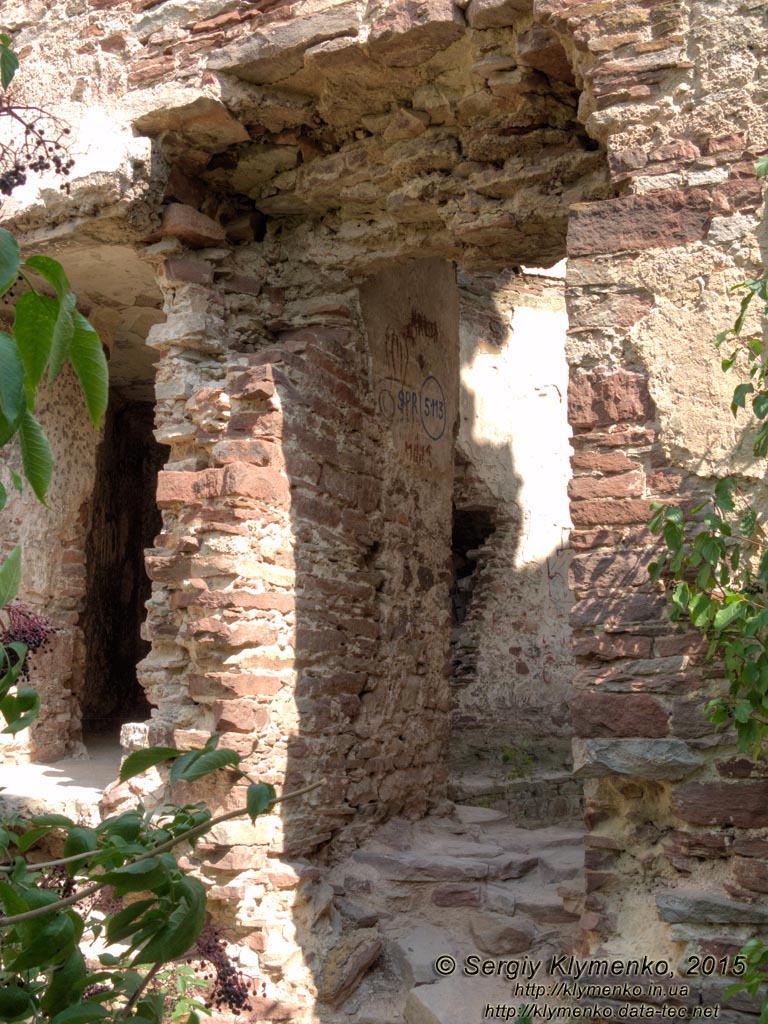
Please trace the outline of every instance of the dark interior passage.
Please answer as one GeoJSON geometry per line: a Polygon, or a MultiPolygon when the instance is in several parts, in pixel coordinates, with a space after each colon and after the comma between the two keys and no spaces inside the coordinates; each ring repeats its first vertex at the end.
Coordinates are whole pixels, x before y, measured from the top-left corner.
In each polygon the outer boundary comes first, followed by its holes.
{"type": "Polygon", "coordinates": [[[156,502],[157,475],[166,457],[167,448],[158,444],[153,436],[154,415],[152,402],[136,401],[117,388],[111,389],[102,442],[99,449],[87,550],[87,593],[82,623],[86,644],[86,661],[83,688],[80,696],[84,739],[106,733],[117,735],[121,723],[141,720],[149,716],[149,705],[136,678],[136,665],[150,649],[139,633],[152,587],[144,569],[144,549],[151,546],[162,525],[156,502]]]}

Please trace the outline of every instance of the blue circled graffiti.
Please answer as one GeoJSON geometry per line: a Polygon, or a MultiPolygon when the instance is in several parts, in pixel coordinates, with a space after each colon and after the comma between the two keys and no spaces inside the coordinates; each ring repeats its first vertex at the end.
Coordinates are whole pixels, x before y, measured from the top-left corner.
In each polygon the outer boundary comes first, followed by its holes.
{"type": "Polygon", "coordinates": [[[421,387],[419,406],[421,421],[424,432],[433,440],[439,440],[444,434],[447,421],[447,406],[443,389],[436,377],[432,375],[426,377],[421,387]]]}

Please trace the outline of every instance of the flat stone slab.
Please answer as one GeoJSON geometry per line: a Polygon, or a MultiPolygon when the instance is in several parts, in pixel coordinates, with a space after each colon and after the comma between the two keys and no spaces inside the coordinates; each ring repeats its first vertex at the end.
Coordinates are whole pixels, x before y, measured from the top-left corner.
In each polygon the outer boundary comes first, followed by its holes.
{"type": "Polygon", "coordinates": [[[642,779],[677,780],[685,778],[704,763],[704,759],[681,740],[671,739],[622,739],[591,738],[573,740],[574,775],[581,778],[594,778],[615,775],[642,779]]]}
{"type": "Polygon", "coordinates": [[[466,825],[479,824],[483,825],[509,818],[506,813],[495,809],[469,805],[456,805],[454,813],[460,822],[466,825]]]}
{"type": "Polygon", "coordinates": [[[560,882],[575,878],[584,871],[584,850],[580,847],[557,847],[549,850],[539,858],[539,876],[546,882],[560,882]]]}
{"type": "Polygon", "coordinates": [[[374,853],[366,851],[356,851],[352,856],[357,862],[374,867],[385,879],[412,881],[430,881],[491,878],[496,879],[519,878],[535,868],[538,858],[511,854],[487,858],[464,856],[450,856],[422,851],[393,854],[374,853]]]}
{"type": "Polygon", "coordinates": [[[678,888],[664,891],[656,895],[656,900],[660,915],[663,920],[672,923],[691,923],[714,924],[718,923],[753,924],[768,924],[768,906],[747,903],[732,899],[715,890],[713,891],[678,888]]]}
{"type": "Polygon", "coordinates": [[[450,933],[446,930],[431,924],[425,923],[389,936],[391,951],[395,959],[400,961],[404,980],[409,980],[412,985],[432,984],[440,980],[440,976],[436,973],[434,966],[436,959],[441,955],[447,954],[456,957],[454,946],[450,933]]]}

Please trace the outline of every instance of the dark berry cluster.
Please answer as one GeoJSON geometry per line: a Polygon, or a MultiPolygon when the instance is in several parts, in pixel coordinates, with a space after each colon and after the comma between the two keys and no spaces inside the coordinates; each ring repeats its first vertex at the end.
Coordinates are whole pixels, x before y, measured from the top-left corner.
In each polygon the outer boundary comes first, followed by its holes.
{"type": "Polygon", "coordinates": [[[56,892],[60,898],[67,898],[73,894],[75,890],[75,884],[73,879],[63,865],[56,865],[49,869],[41,876],[39,881],[40,887],[46,889],[56,892]]]}
{"type": "MultiPolygon", "coordinates": [[[[6,99],[0,102],[0,118],[7,117],[18,124],[18,132],[14,141],[0,142],[0,194],[10,195],[15,188],[25,184],[28,172],[52,171],[60,177],[66,179],[74,165],[74,160],[68,155],[67,138],[72,130],[61,120],[41,108],[15,104],[6,99]]],[[[65,180],[60,187],[69,193],[69,184],[65,180]]]]}
{"type": "Polygon", "coordinates": [[[252,982],[239,971],[227,953],[226,944],[220,933],[210,925],[201,934],[196,943],[195,952],[200,958],[198,969],[205,977],[213,981],[213,986],[205,1002],[209,1008],[224,1009],[238,1015],[243,1011],[253,1010],[250,1001],[252,990],[252,982]],[[215,974],[207,973],[211,966],[215,974]]]}
{"type": "MultiPolygon", "coordinates": [[[[33,654],[41,650],[50,650],[50,638],[58,629],[49,619],[35,612],[20,602],[14,602],[3,609],[6,620],[5,624],[0,624],[0,644],[5,645],[15,642],[19,642],[25,645],[29,655],[33,654]]],[[[29,660],[27,656],[22,667],[22,676],[28,679],[29,669],[29,660]]]]}

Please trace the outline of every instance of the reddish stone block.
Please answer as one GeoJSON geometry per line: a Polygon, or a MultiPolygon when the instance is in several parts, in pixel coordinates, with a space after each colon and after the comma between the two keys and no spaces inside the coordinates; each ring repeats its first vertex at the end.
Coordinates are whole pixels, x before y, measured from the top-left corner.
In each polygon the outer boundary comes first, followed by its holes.
{"type": "Polygon", "coordinates": [[[731,825],[747,828],[760,828],[768,826],[768,781],[728,783],[692,783],[678,788],[673,795],[673,809],[683,819],[694,824],[731,825]]]}
{"type": "Polygon", "coordinates": [[[734,878],[744,887],[755,892],[768,893],[768,864],[762,860],[751,857],[746,858],[736,857],[733,863],[734,878]]]}
{"type": "Polygon", "coordinates": [[[479,886],[467,886],[459,884],[440,886],[434,889],[431,896],[431,900],[436,906],[445,907],[478,907],[482,904],[479,886]]]}
{"type": "Polygon", "coordinates": [[[606,499],[608,498],[571,502],[571,517],[574,525],[595,525],[599,524],[614,525],[647,523],[652,515],[651,500],[635,499],[606,499]]]}
{"type": "Polygon", "coordinates": [[[451,0],[402,0],[376,17],[372,23],[368,43],[369,54],[376,62],[392,67],[412,67],[425,62],[460,38],[464,33],[463,16],[451,0]]]}
{"type": "Polygon", "coordinates": [[[633,471],[604,477],[592,476],[581,476],[573,478],[569,483],[568,488],[569,496],[573,499],[587,499],[603,497],[638,497],[643,493],[644,481],[644,475],[642,471],[633,471]]]}
{"type": "Polygon", "coordinates": [[[709,722],[704,713],[704,699],[700,697],[691,700],[676,700],[673,705],[671,724],[671,731],[673,735],[684,739],[697,738],[713,734],[715,730],[713,724],[709,722]]]}
{"type": "Polygon", "coordinates": [[[517,36],[517,52],[521,63],[542,72],[554,80],[575,84],[573,71],[567,55],[561,43],[555,34],[541,25],[536,25],[517,36]]]}
{"type": "Polygon", "coordinates": [[[213,704],[213,712],[216,729],[239,732],[250,732],[262,730],[267,727],[270,721],[270,716],[267,709],[242,699],[218,701],[213,704]]]}
{"type": "Polygon", "coordinates": [[[659,620],[666,612],[666,602],[663,596],[639,594],[585,598],[576,603],[571,613],[570,620],[573,627],[615,624],[643,623],[654,620],[659,620]]]}
{"type": "Polygon", "coordinates": [[[583,203],[572,205],[568,225],[567,246],[568,256],[573,256],[639,250],[655,247],[668,248],[703,240],[708,230],[712,214],[712,199],[707,191],[697,188],[666,190],[589,203],[583,203]]]}
{"type": "Polygon", "coordinates": [[[689,832],[681,830],[673,830],[665,839],[664,845],[674,856],[687,858],[710,859],[724,858],[730,855],[730,837],[721,832],[689,832]]]}
{"type": "Polygon", "coordinates": [[[575,370],[571,375],[568,388],[568,416],[572,427],[590,428],[635,420],[642,423],[654,418],[654,407],[648,391],[646,377],[642,374],[624,370],[612,372],[575,370]]]}
{"type": "Polygon", "coordinates": [[[203,203],[207,194],[206,186],[200,181],[191,177],[180,168],[178,164],[174,164],[170,172],[165,186],[164,199],[168,201],[173,201],[198,210],[203,203]]]}
{"type": "Polygon", "coordinates": [[[591,656],[604,661],[622,658],[649,658],[653,651],[653,641],[650,637],[636,636],[593,636],[575,638],[571,646],[572,653],[578,657],[586,657],[591,656]]]}
{"type": "Polygon", "coordinates": [[[571,459],[571,463],[574,470],[590,470],[605,474],[610,473],[621,473],[642,468],[638,461],[629,458],[623,451],[610,451],[606,452],[592,449],[586,449],[575,452],[571,459]]]}
{"type": "Polygon", "coordinates": [[[215,221],[188,205],[179,203],[171,203],[165,210],[160,231],[160,237],[176,237],[185,244],[193,248],[200,247],[219,246],[225,243],[225,233],[223,227],[215,221]]]}
{"type": "Polygon", "coordinates": [[[163,267],[163,272],[169,283],[174,281],[204,284],[212,283],[213,277],[212,265],[203,260],[179,257],[167,260],[163,267]]]}
{"type": "Polygon", "coordinates": [[[582,737],[600,737],[604,736],[627,737],[637,736],[650,737],[662,737],[668,735],[668,714],[655,698],[641,694],[605,694],[588,692],[581,694],[570,703],[571,719],[576,735],[582,737]]]}
{"type": "Polygon", "coordinates": [[[277,445],[261,439],[226,439],[215,444],[210,455],[215,466],[221,466],[236,462],[243,462],[257,466],[278,465],[282,462],[280,450],[277,445]]]}
{"type": "Polygon", "coordinates": [[[532,0],[471,0],[466,12],[469,24],[473,29],[481,30],[511,26],[520,19],[520,15],[528,13],[532,10],[532,0]]]}

